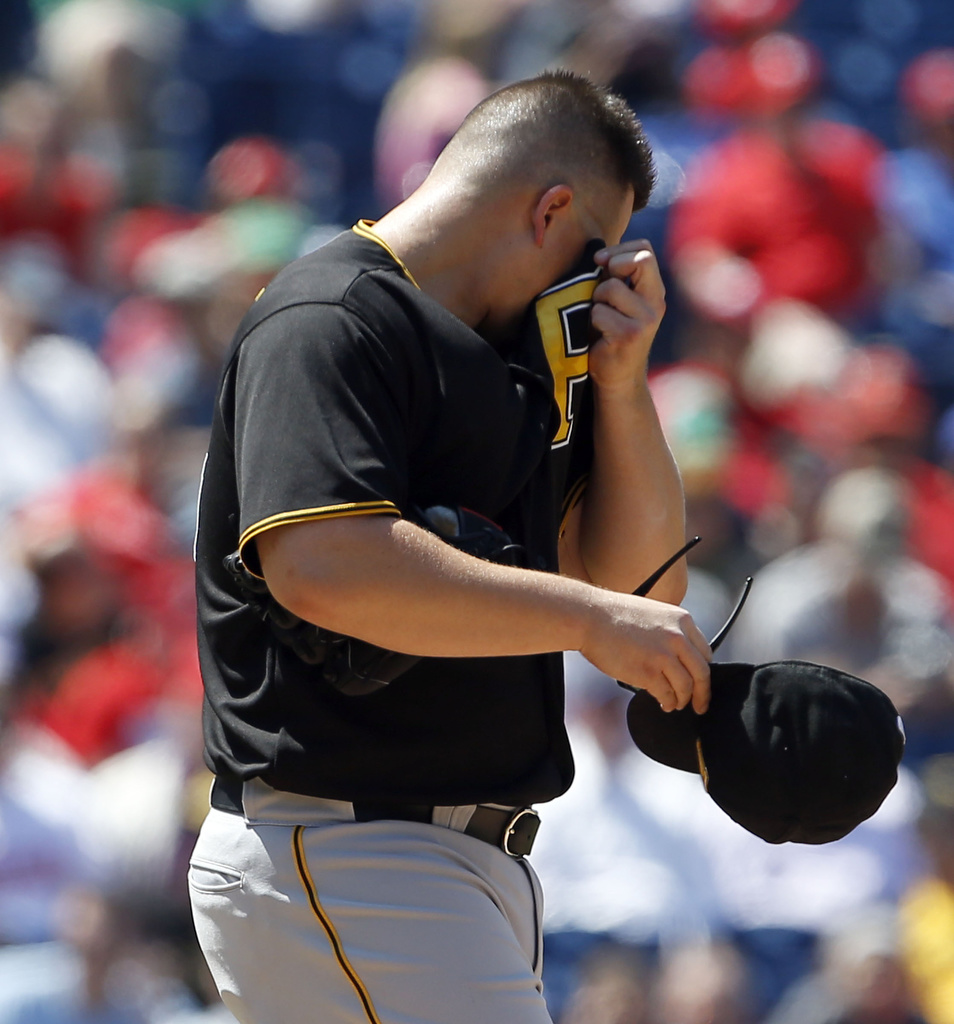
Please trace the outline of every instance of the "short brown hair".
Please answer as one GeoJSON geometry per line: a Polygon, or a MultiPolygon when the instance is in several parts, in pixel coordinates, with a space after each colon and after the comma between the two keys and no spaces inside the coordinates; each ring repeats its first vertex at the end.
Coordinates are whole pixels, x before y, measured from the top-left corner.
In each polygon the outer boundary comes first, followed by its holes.
{"type": "Polygon", "coordinates": [[[549,185],[565,180],[572,184],[605,184],[607,180],[634,190],[634,211],[646,206],[656,179],[651,150],[638,118],[622,97],[582,76],[563,70],[555,70],[502,88],[485,99],[469,113],[444,151],[448,160],[457,158],[477,173],[497,177],[525,177],[531,173],[551,179],[549,185]]]}

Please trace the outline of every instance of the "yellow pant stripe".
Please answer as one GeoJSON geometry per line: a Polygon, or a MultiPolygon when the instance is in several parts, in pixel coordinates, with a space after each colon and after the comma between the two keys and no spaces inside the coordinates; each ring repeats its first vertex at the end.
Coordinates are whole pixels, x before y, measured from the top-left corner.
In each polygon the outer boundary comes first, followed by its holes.
{"type": "Polygon", "coordinates": [[[381,1024],[367,989],[349,960],[334,926],[321,905],[316,888],[308,867],[303,845],[304,827],[300,825],[295,827],[293,835],[293,852],[299,877],[313,911],[327,935],[337,961],[351,983],[363,1007],[368,1020],[372,1024],[381,1024]]]}

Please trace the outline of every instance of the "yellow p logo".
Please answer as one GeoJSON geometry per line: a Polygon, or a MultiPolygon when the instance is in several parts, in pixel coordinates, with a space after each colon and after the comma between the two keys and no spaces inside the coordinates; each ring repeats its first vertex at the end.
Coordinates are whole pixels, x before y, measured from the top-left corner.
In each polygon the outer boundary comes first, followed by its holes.
{"type": "Polygon", "coordinates": [[[562,420],[552,442],[553,448],[569,443],[573,422],[573,392],[575,387],[585,381],[588,372],[589,312],[599,273],[598,269],[591,274],[576,278],[545,293],[538,299],[535,309],[544,349],[554,379],[554,395],[562,420]],[[585,318],[585,329],[580,322],[580,318],[585,318]]]}

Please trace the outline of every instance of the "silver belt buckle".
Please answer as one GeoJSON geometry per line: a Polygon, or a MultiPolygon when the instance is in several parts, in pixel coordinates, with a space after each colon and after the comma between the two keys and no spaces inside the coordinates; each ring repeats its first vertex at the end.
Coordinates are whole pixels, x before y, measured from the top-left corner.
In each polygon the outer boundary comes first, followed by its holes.
{"type": "Polygon", "coordinates": [[[537,812],[531,808],[523,808],[515,811],[504,831],[501,846],[504,852],[513,857],[522,857],[530,854],[540,823],[540,818],[537,812]]]}

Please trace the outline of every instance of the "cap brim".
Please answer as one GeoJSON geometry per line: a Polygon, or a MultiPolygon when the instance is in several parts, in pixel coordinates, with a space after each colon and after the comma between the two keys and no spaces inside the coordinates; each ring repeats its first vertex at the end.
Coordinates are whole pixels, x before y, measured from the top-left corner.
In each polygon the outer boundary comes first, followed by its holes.
{"type": "Polygon", "coordinates": [[[648,756],[662,764],[688,772],[699,773],[697,742],[703,729],[717,724],[721,729],[734,734],[741,728],[741,710],[749,691],[755,666],[741,663],[712,663],[710,667],[711,689],[710,707],[704,716],[697,714],[690,705],[680,710],[664,712],[649,691],[635,691],[627,710],[627,725],[633,742],[648,756]]]}
{"type": "Polygon", "coordinates": [[[668,713],[663,711],[654,697],[646,690],[635,692],[627,709],[627,725],[632,739],[642,752],[654,760],[667,766],[689,772],[698,773],[699,769],[696,747],[698,735],[697,716],[690,706],[668,713]]]}

